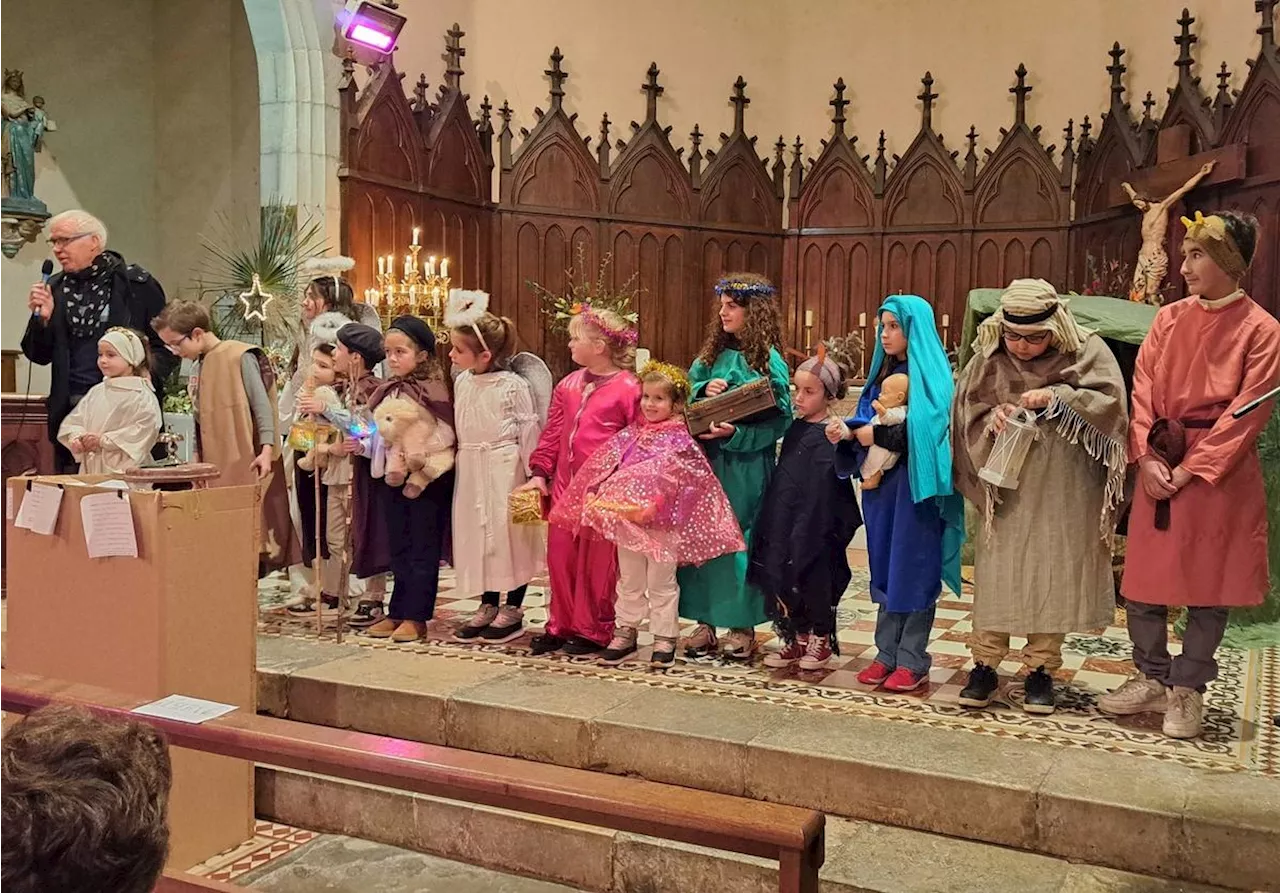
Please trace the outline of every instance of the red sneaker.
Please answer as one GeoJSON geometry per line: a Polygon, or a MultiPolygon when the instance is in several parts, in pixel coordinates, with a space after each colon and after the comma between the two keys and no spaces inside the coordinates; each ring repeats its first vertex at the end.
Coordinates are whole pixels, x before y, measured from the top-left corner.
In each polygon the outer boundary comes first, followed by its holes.
{"type": "Polygon", "coordinates": [[[805,654],[809,637],[799,638],[794,642],[777,651],[768,651],[763,660],[764,665],[773,668],[786,668],[791,666],[801,659],[805,654]]]}
{"type": "Polygon", "coordinates": [[[890,678],[890,669],[877,660],[858,674],[857,679],[860,684],[872,686],[878,686],[884,683],[886,679],[890,678]]]}
{"type": "Polygon", "coordinates": [[[899,667],[888,677],[883,686],[886,690],[896,692],[908,692],[916,689],[928,681],[927,673],[918,675],[903,667],[899,667]]]}

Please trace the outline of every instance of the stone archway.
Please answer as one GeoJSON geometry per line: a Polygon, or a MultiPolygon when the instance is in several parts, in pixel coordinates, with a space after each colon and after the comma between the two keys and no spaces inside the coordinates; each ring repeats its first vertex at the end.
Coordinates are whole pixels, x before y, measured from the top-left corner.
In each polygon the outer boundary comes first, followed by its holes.
{"type": "Polygon", "coordinates": [[[243,0],[258,59],[260,114],[260,194],[263,205],[273,199],[297,206],[300,216],[323,221],[331,245],[338,245],[340,207],[336,176],[339,159],[337,85],[341,66],[331,50],[333,16],[341,0],[243,0]]]}

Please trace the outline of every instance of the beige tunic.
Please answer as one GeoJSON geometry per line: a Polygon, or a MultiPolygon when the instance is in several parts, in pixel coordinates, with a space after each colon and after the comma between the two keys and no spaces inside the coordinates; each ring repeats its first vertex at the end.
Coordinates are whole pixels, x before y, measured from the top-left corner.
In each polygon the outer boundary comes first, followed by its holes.
{"type": "Polygon", "coordinates": [[[117,474],[145,462],[158,438],[162,421],[161,410],[149,378],[127,376],[116,378],[107,378],[93,387],[61,423],[58,440],[71,451],[83,474],[117,474]],[[80,452],[73,444],[74,439],[87,433],[98,435],[102,444],[99,449],[88,453],[80,452]]]}

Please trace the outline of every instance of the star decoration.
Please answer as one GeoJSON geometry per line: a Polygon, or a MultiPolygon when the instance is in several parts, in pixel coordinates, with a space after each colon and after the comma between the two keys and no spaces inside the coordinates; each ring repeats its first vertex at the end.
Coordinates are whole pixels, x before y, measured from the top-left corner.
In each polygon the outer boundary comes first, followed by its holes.
{"type": "Polygon", "coordinates": [[[263,291],[259,276],[256,272],[252,278],[251,289],[240,294],[239,298],[244,308],[243,315],[246,322],[255,319],[261,322],[266,322],[266,311],[270,302],[274,299],[274,295],[263,291]]]}

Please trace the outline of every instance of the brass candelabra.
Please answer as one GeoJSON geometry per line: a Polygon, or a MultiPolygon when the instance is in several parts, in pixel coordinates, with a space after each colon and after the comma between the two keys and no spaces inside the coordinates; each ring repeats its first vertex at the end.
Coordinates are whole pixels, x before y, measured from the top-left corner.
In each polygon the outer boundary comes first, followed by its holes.
{"type": "Polygon", "coordinates": [[[385,329],[396,316],[410,314],[422,318],[436,333],[439,340],[447,340],[447,330],[443,320],[450,283],[448,258],[428,255],[424,269],[418,260],[422,247],[419,242],[420,229],[415,226],[409,253],[403,257],[402,275],[397,275],[397,256],[387,255],[378,258],[377,286],[366,290],[363,301],[377,310],[385,329]]]}

